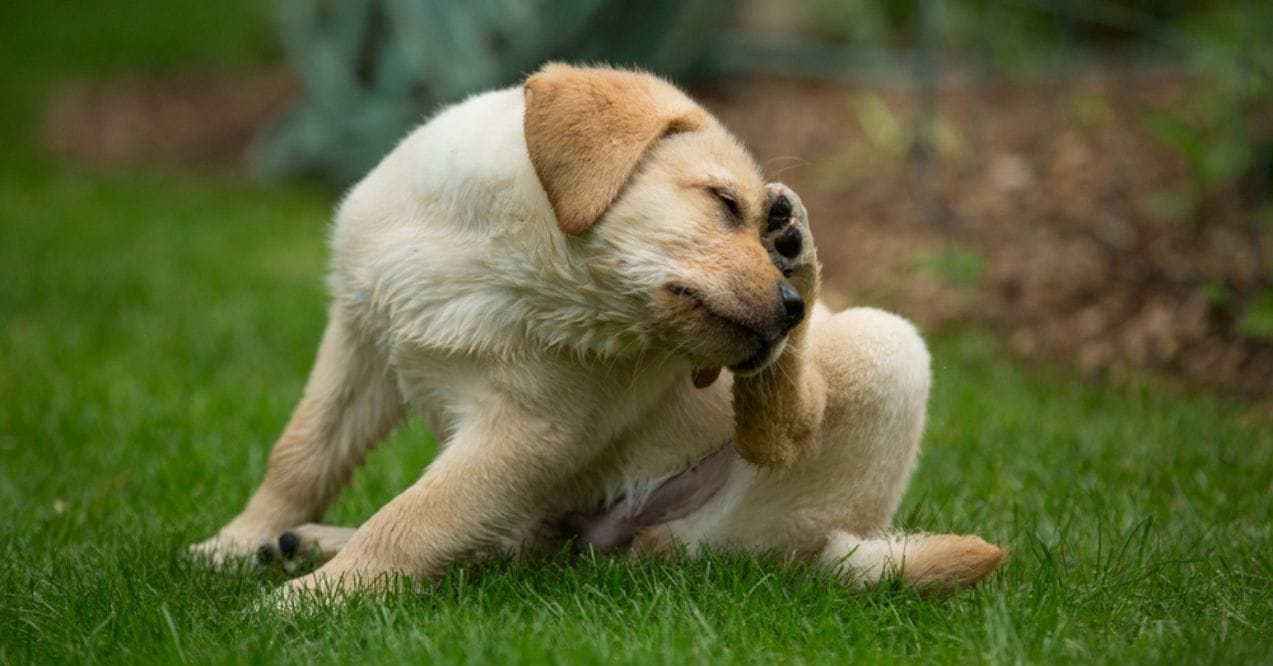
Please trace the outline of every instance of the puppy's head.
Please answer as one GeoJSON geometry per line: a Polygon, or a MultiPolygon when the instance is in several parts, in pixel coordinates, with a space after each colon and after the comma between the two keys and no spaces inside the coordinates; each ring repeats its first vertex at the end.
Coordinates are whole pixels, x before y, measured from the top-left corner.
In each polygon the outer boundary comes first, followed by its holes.
{"type": "Polygon", "coordinates": [[[616,298],[636,300],[641,321],[634,322],[653,343],[703,366],[727,366],[739,373],[757,372],[779,354],[788,331],[802,319],[805,305],[771,260],[760,239],[767,217],[764,180],[753,158],[716,120],[673,86],[653,76],[634,72],[549,65],[526,81],[524,129],[530,159],[553,207],[560,231],[575,237],[570,247],[577,260],[586,263],[589,275],[616,298]]]}

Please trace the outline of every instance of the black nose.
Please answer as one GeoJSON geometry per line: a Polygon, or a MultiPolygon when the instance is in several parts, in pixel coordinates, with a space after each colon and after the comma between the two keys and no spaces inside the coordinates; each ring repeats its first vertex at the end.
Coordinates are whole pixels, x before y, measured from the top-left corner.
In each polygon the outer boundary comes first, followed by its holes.
{"type": "Polygon", "coordinates": [[[782,328],[784,334],[799,324],[805,316],[805,305],[799,293],[786,282],[779,282],[778,287],[779,297],[785,316],[782,328]]]}

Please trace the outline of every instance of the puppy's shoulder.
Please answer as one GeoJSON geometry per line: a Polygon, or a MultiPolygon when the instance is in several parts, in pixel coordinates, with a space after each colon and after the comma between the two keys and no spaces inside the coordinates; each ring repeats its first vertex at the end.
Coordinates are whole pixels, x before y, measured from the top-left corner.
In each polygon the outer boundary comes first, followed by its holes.
{"type": "Polygon", "coordinates": [[[463,224],[469,217],[481,217],[480,203],[492,196],[535,201],[544,197],[528,158],[522,128],[524,102],[521,88],[508,88],[476,95],[442,110],[431,119],[411,132],[360,182],[346,196],[337,215],[337,225],[355,225],[364,217],[391,217],[393,212],[434,213],[435,223],[463,224]]]}
{"type": "Polygon", "coordinates": [[[519,87],[480,94],[444,110],[406,137],[341,203],[331,237],[333,263],[330,284],[336,300],[380,337],[456,352],[504,353],[525,346],[529,304],[522,297],[524,285],[542,277],[536,267],[545,262],[531,253],[556,250],[563,243],[551,240],[556,229],[552,209],[529,160],[522,129],[523,95],[519,87]]]}

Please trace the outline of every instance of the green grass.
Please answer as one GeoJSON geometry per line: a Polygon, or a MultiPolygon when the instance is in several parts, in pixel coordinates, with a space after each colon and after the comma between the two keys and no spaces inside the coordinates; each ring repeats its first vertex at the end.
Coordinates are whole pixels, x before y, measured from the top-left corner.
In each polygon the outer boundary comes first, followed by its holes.
{"type": "MultiPolygon", "coordinates": [[[[1013,549],[1007,566],[983,586],[948,599],[927,599],[894,588],[851,594],[822,575],[770,561],[727,557],[672,563],[594,559],[529,562],[453,571],[431,592],[356,603],[314,616],[281,618],[252,608],[279,578],[217,574],[192,567],[180,556],[183,545],[208,535],[237,510],[260,477],[268,449],[297,397],[324,322],[323,241],[332,194],[298,189],[263,189],[215,177],[147,172],[93,175],[45,161],[8,125],[12,145],[0,162],[0,662],[401,662],[522,663],[565,662],[1088,662],[1253,663],[1273,660],[1267,628],[1273,625],[1273,424],[1232,400],[1151,386],[1114,389],[1089,384],[1063,371],[1024,369],[1007,361],[995,339],[971,333],[935,341],[937,379],[925,453],[897,522],[907,528],[978,533],[1013,549]]],[[[0,42],[31,46],[20,65],[0,63],[18,87],[15,99],[36,100],[58,76],[95,67],[97,54],[115,53],[112,68],[149,64],[169,39],[146,37],[166,23],[113,38],[131,45],[117,53],[72,4],[33,9],[67,22],[58,29],[89,41],[64,52],[11,22],[0,21],[0,42]]],[[[376,453],[328,518],[354,524],[418,476],[434,451],[428,435],[415,423],[376,453]]],[[[178,63],[254,52],[255,19],[223,20],[222,31],[181,31],[178,63]]]]}

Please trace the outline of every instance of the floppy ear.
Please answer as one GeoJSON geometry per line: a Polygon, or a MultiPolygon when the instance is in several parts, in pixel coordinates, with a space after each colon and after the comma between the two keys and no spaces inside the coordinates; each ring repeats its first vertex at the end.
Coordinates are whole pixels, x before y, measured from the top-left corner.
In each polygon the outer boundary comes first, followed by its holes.
{"type": "Polygon", "coordinates": [[[710,116],[671,84],[649,75],[612,69],[578,68],[561,64],[548,64],[525,82],[524,134],[532,165],[552,205],[562,232],[576,235],[590,228],[613,202],[649,147],[659,138],[671,133],[701,129],[711,122],[710,116]]]}

